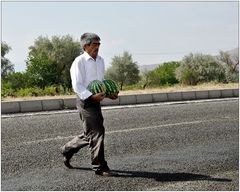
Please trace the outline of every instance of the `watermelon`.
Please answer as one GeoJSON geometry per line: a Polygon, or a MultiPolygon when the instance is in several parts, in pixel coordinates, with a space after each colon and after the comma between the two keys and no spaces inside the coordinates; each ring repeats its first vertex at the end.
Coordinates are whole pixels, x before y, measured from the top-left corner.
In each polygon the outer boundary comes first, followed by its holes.
{"type": "Polygon", "coordinates": [[[107,80],[103,80],[103,82],[106,88],[106,96],[117,95],[119,93],[119,89],[118,84],[114,81],[110,79],[105,79],[107,80]]]}
{"type": "Polygon", "coordinates": [[[106,92],[106,88],[103,82],[102,82],[98,80],[94,80],[90,82],[87,88],[91,93],[95,94],[103,92],[105,93],[106,92]]]}

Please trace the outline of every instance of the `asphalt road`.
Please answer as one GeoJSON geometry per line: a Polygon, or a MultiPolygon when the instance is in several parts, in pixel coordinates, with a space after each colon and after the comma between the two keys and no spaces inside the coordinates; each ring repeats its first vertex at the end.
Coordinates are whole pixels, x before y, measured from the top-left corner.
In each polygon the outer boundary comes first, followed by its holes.
{"type": "Polygon", "coordinates": [[[160,191],[169,190],[212,190],[239,190],[239,115],[239,104],[237,99],[231,99],[226,101],[194,102],[179,104],[164,104],[148,106],[115,108],[116,109],[106,108],[102,110],[105,118],[106,137],[105,144],[106,158],[111,169],[119,173],[119,177],[103,177],[95,175],[91,170],[90,153],[87,147],[83,149],[73,157],[72,164],[76,169],[69,170],[63,166],[62,159],[59,148],[77,134],[81,133],[77,111],[53,113],[44,113],[25,115],[2,116],[1,129],[1,190],[6,191],[28,190],[49,191],[53,190],[64,191],[77,191],[86,190],[90,191],[113,190],[127,191],[132,190],[156,190],[160,191]]]}

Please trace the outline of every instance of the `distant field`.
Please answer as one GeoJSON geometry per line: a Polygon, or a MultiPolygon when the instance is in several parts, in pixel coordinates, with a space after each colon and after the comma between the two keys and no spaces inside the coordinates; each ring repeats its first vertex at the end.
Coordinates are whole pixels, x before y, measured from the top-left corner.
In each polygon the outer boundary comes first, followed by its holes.
{"type": "MultiPolygon", "coordinates": [[[[203,90],[228,89],[239,88],[239,83],[220,84],[206,83],[204,84],[193,86],[189,86],[177,85],[169,87],[150,88],[142,89],[136,89],[132,90],[120,91],[119,95],[124,95],[141,94],[156,93],[169,92],[184,91],[203,90]]],[[[11,97],[7,97],[1,100],[4,101],[18,101],[25,100],[50,99],[69,98],[73,98],[76,96],[74,95],[61,95],[59,96],[51,96],[31,97],[21,97],[15,98],[11,97]]]]}

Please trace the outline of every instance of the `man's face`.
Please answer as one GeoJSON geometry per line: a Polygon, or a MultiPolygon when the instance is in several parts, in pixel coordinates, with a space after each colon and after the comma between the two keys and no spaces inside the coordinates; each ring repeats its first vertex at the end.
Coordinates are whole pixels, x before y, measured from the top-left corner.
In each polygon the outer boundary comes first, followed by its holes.
{"type": "Polygon", "coordinates": [[[91,44],[87,45],[85,45],[85,50],[93,59],[97,59],[96,58],[98,54],[100,43],[98,40],[93,40],[93,42],[91,44]]]}

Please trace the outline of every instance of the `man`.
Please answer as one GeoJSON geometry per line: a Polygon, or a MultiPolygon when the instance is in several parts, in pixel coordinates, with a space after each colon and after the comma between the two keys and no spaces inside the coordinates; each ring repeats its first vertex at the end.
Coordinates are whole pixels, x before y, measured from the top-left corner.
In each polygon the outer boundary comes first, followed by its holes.
{"type": "MultiPolygon", "coordinates": [[[[62,147],[62,153],[64,157],[64,164],[69,168],[73,168],[70,163],[72,156],[76,153],[82,148],[88,145],[90,149],[91,153],[91,157],[92,165],[93,169],[97,175],[108,176],[112,176],[117,174],[110,171],[104,156],[104,143],[105,129],[103,125],[104,120],[102,115],[100,103],[105,97],[105,93],[92,94],[87,88],[89,83],[94,80],[98,80],[102,81],[104,77],[105,68],[104,64],[104,60],[98,54],[99,49],[100,45],[100,37],[93,33],[84,33],[81,37],[80,41],[81,45],[84,50],[84,53],[77,57],[72,64],[70,71],[72,83],[73,90],[77,95],[77,107],[79,111],[81,122],[82,120],[82,126],[84,130],[83,134],[77,136],[62,147]]],[[[115,99],[119,96],[116,95],[111,97],[111,99],[115,99]]]]}

